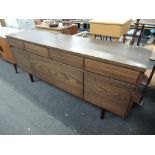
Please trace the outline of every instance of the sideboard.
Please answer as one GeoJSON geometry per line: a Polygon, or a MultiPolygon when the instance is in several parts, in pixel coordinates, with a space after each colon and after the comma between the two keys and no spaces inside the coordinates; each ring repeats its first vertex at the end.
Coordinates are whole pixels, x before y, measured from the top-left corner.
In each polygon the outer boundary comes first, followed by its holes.
{"type": "Polygon", "coordinates": [[[9,35],[7,37],[18,66],[30,74],[35,76],[59,88],[108,111],[112,112],[123,117],[128,115],[132,107],[133,103],[137,101],[137,93],[140,93],[138,89],[142,79],[146,70],[146,66],[150,57],[151,53],[149,50],[141,48],[133,47],[126,45],[95,40],[90,38],[83,38],[76,36],[71,36],[63,34],[57,34],[48,32],[33,30],[28,30],[9,35]]]}

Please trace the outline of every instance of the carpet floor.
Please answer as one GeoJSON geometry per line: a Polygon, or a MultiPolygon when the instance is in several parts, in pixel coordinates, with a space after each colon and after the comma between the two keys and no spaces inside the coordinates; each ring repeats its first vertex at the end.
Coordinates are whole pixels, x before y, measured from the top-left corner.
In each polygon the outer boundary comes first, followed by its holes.
{"type": "Polygon", "coordinates": [[[135,105],[132,110],[130,114],[127,118],[122,118],[114,114],[107,112],[103,120],[100,119],[100,109],[86,102],[46,83],[36,78],[34,83],[31,83],[27,74],[23,71],[19,69],[19,74],[16,74],[11,64],[4,61],[0,60],[0,135],[27,135],[31,134],[34,135],[50,135],[48,134],[57,135],[71,135],[75,134],[90,135],[104,135],[115,134],[119,135],[126,134],[155,134],[155,89],[149,88],[148,92],[145,96],[142,106],[135,105]]]}

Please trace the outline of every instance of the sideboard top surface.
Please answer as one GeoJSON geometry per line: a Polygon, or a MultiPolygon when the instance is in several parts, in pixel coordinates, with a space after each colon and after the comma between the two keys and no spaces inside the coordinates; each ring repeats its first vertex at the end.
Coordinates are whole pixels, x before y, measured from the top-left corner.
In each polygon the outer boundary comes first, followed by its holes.
{"type": "Polygon", "coordinates": [[[121,64],[127,67],[135,68],[137,70],[142,70],[142,72],[145,68],[146,70],[147,64],[151,55],[151,51],[140,47],[132,47],[128,45],[119,44],[97,40],[96,40],[89,38],[84,38],[76,36],[72,36],[63,34],[57,34],[50,32],[41,31],[33,30],[27,30],[23,31],[8,35],[6,36],[8,37],[29,42],[30,42],[44,46],[46,46],[56,48],[73,54],[78,55],[85,57],[89,57],[94,58],[100,61],[102,60],[106,60],[110,62],[121,64]]]}

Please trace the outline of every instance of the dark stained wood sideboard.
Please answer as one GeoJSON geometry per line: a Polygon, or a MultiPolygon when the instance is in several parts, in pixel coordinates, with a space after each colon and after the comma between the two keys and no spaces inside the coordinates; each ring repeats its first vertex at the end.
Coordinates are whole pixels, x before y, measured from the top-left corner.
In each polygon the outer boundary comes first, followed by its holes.
{"type": "Polygon", "coordinates": [[[139,86],[146,70],[146,66],[150,57],[151,53],[150,51],[142,48],[132,47],[125,45],[106,42],[90,39],[92,38],[83,38],[75,36],[70,36],[62,34],[56,34],[48,32],[39,31],[35,30],[26,30],[28,31],[19,32],[11,35],[7,35],[7,37],[18,66],[30,74],[34,75],[39,78],[80,98],[106,110],[112,112],[121,116],[127,116],[131,109],[137,95],[139,86]]]}

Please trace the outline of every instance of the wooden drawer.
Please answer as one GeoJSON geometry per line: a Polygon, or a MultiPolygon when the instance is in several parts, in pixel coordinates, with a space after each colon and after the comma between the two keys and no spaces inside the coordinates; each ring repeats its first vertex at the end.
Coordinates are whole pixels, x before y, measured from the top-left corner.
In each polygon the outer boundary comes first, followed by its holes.
{"type": "Polygon", "coordinates": [[[17,39],[7,38],[10,45],[11,46],[16,47],[22,49],[24,49],[24,42],[23,41],[15,40],[17,39]]]}
{"type": "Polygon", "coordinates": [[[30,60],[29,53],[26,52],[20,49],[12,47],[11,50],[12,48],[13,55],[14,55],[18,66],[21,67],[24,71],[28,71],[27,72],[32,74],[32,70],[30,60]]]}
{"type": "Polygon", "coordinates": [[[84,99],[94,104],[107,110],[117,114],[121,116],[125,116],[128,108],[129,103],[130,105],[130,100],[132,96],[134,88],[135,87],[130,85],[111,79],[107,78],[103,76],[94,74],[94,73],[85,72],[84,75],[84,99]]]}
{"type": "Polygon", "coordinates": [[[55,49],[52,49],[52,47],[49,51],[49,57],[52,59],[68,65],[81,69],[83,69],[83,58],[78,56],[73,55],[62,52],[55,49]]]}
{"type": "Polygon", "coordinates": [[[48,58],[48,49],[47,48],[36,45],[29,43],[25,43],[25,47],[26,51],[27,51],[34,54],[42,56],[48,58]]]}
{"type": "Polygon", "coordinates": [[[133,70],[121,67],[106,63],[101,62],[88,59],[85,59],[85,70],[99,74],[103,75],[107,77],[115,79],[121,81],[134,85],[136,85],[138,79],[140,75],[140,72],[133,70]]]}
{"type": "Polygon", "coordinates": [[[83,72],[75,69],[66,65],[64,65],[58,62],[48,59],[32,54],[30,54],[30,58],[32,65],[33,71],[35,75],[49,83],[66,91],[81,98],[83,98],[83,72]]]}

